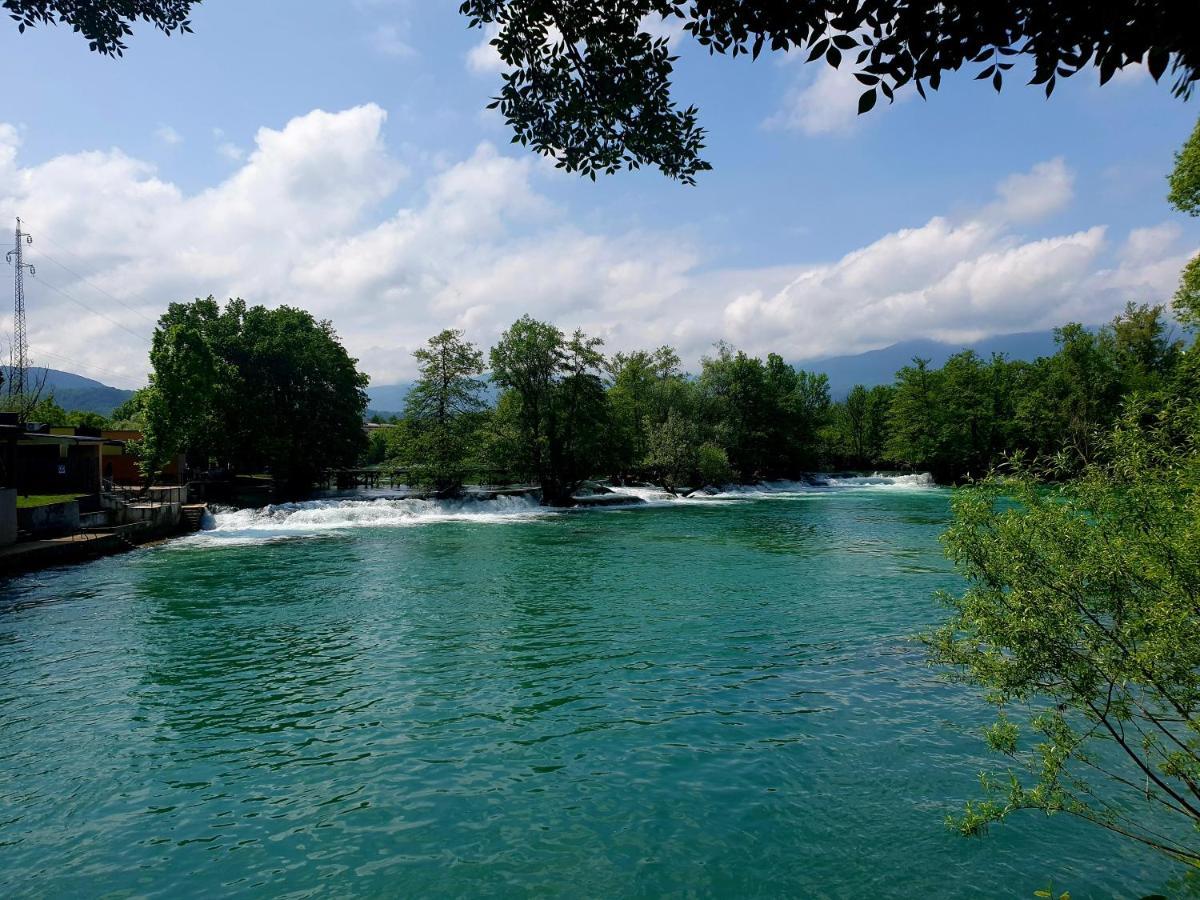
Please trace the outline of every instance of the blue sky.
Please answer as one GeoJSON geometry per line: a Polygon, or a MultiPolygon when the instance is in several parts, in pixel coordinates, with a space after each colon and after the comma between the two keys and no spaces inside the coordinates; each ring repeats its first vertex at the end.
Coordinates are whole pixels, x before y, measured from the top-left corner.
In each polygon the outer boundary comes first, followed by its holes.
{"type": "Polygon", "coordinates": [[[168,38],[142,28],[122,60],[101,59],[65,29],[43,28],[24,35],[0,24],[0,77],[21,86],[0,109],[0,220],[28,219],[40,276],[28,289],[34,359],[127,387],[144,380],[146,337],[165,303],[206,293],[303,306],[333,320],[351,350],[380,384],[410,376],[412,349],[441,327],[460,327],[485,346],[521,312],[603,334],[611,349],[673,342],[691,366],[717,338],[796,360],[866,350],[916,336],[954,340],[1110,317],[1127,300],[1166,301],[1181,262],[1200,245],[1200,226],[1166,207],[1164,174],[1197,118],[1197,105],[1178,100],[1139,71],[1127,71],[1102,89],[1091,71],[1062,83],[1052,99],[1015,83],[998,96],[964,72],[926,103],[913,95],[860,119],[853,114],[857,87],[847,75],[778,55],[750,62],[710,57],[681,38],[677,98],[700,107],[714,170],[689,189],[648,170],[589,182],[556,171],[509,141],[502,120],[483,109],[499,79],[484,33],[468,30],[453,0],[360,0],[339,4],[292,0],[205,0],[193,14],[195,35],[168,38]]]}

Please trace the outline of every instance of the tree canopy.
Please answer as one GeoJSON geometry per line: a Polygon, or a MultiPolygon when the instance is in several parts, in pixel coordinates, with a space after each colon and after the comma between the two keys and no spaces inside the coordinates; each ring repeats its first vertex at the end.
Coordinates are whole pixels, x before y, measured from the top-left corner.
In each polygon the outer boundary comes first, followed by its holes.
{"type": "Polygon", "coordinates": [[[329,322],[317,322],[308,312],[286,306],[270,310],[233,299],[223,309],[211,298],[170,305],[154,333],[150,358],[153,369],[150,386],[139,399],[145,421],[144,463],[152,472],[173,454],[186,452],[193,463],[204,468],[212,464],[236,472],[271,471],[280,494],[302,495],[325,468],[353,465],[367,444],[362,425],[368,380],[342,346],[329,322]]]}
{"type": "Polygon", "coordinates": [[[846,64],[863,87],[858,111],[869,111],[881,96],[891,101],[897,91],[910,85],[923,96],[940,86],[943,76],[967,67],[998,91],[1007,79],[1032,68],[1030,82],[1052,92],[1058,80],[1093,67],[1104,84],[1123,66],[1144,62],[1155,81],[1170,70],[1174,94],[1187,97],[1200,73],[1200,42],[1194,40],[1200,16],[1188,0],[1035,0],[1031,2],[947,3],[936,0],[598,0],[582,4],[553,0],[464,0],[459,8],[473,26],[494,25],[500,30],[492,43],[508,67],[495,103],[521,143],[555,159],[559,167],[591,176],[650,165],[688,184],[710,166],[701,156],[706,137],[694,106],[680,108],[671,92],[675,58],[665,37],[653,35],[649,24],[657,19],[677,25],[712,54],[757,56],[764,50],[801,53],[837,68],[846,64]]]}
{"type": "Polygon", "coordinates": [[[87,40],[91,50],[104,55],[121,56],[126,48],[125,38],[132,36],[134,23],[141,20],[150,23],[167,35],[177,32],[191,33],[189,17],[191,8],[201,0],[1,0],[0,7],[16,21],[20,32],[41,24],[65,24],[87,40]]]}

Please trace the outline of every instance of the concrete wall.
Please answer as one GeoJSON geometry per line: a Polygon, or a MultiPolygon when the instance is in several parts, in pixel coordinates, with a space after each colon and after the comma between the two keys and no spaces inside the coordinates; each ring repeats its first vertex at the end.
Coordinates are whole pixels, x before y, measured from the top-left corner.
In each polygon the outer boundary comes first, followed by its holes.
{"type": "Polygon", "coordinates": [[[74,501],[26,509],[16,510],[21,529],[32,532],[35,536],[69,534],[78,531],[80,524],[79,503],[74,501]]]}
{"type": "Polygon", "coordinates": [[[18,526],[18,519],[16,505],[17,493],[16,489],[0,489],[0,546],[5,546],[13,543],[17,540],[18,526]]]}

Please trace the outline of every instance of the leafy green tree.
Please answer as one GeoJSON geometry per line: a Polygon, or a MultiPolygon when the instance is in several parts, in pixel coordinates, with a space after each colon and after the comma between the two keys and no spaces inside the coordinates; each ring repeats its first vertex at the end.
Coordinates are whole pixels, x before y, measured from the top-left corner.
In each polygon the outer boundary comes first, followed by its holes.
{"type": "Polygon", "coordinates": [[[66,413],[64,423],[71,426],[102,430],[110,427],[110,420],[101,414],[95,412],[74,410],[66,413]]]}
{"type": "Polygon", "coordinates": [[[173,303],[159,321],[151,348],[152,380],[141,402],[146,424],[142,450],[144,468],[152,475],[172,456],[182,452],[203,466],[214,462],[235,472],[270,470],[279,494],[296,497],[308,491],[323,469],[354,465],[367,445],[361,422],[366,408],[367,377],[359,372],[328,322],[317,322],[308,312],[288,307],[249,307],[241,300],[230,300],[223,311],[211,297],[188,304],[173,303]]]}
{"type": "MultiPolygon", "coordinates": [[[[1198,122],[1186,143],[1176,155],[1174,168],[1168,179],[1170,189],[1168,200],[1176,209],[1194,216],[1200,216],[1200,122],[1198,122]]],[[[1182,272],[1180,286],[1175,296],[1173,305],[1176,315],[1182,323],[1192,328],[1200,328],[1200,255],[1191,259],[1182,272]]]]}
{"type": "Polygon", "coordinates": [[[121,56],[126,48],[125,38],[132,34],[132,24],[139,20],[151,23],[159,30],[169,35],[177,31],[187,33],[191,31],[188,16],[192,7],[201,0],[2,0],[0,7],[16,22],[20,32],[38,25],[60,23],[68,26],[87,40],[92,51],[111,56],[121,56]]]}
{"type": "Polygon", "coordinates": [[[504,437],[498,447],[513,468],[538,480],[544,504],[557,506],[571,504],[574,492],[602,461],[608,417],[607,401],[601,376],[605,360],[599,351],[600,341],[576,331],[569,342],[557,327],[525,316],[513,324],[490,353],[492,378],[504,391],[497,409],[497,429],[504,437]]]}
{"type": "Polygon", "coordinates": [[[929,359],[914,358],[912,365],[904,367],[897,373],[895,390],[890,410],[888,455],[900,463],[913,468],[928,466],[934,461],[937,447],[938,422],[937,418],[940,395],[940,380],[936,371],[929,368],[929,359]]]}
{"type": "Polygon", "coordinates": [[[1122,67],[1144,61],[1156,81],[1171,67],[1175,95],[1187,96],[1200,73],[1200,52],[1194,39],[1193,9],[1187,4],[1113,0],[1102,4],[1077,0],[1036,0],[1024,3],[947,3],[930,0],[873,0],[857,3],[817,0],[786,3],[677,0],[592,0],[586,3],[562,3],[549,0],[464,0],[459,8],[473,26],[496,25],[499,31],[492,43],[508,68],[494,104],[514,131],[514,140],[554,159],[558,167],[588,176],[651,165],[687,184],[711,166],[701,157],[706,138],[695,107],[679,108],[671,95],[675,58],[666,38],[650,34],[646,23],[659,18],[678,25],[709,53],[758,56],[762,50],[799,53],[837,68],[848,64],[863,87],[858,111],[869,111],[881,96],[891,101],[897,91],[911,85],[923,96],[939,87],[944,75],[977,65],[977,75],[998,91],[1015,64],[1031,64],[1034,83],[1050,94],[1058,80],[1094,66],[1104,84],[1122,67]]]}
{"type": "Polygon", "coordinates": [[[650,433],[648,450],[645,459],[645,465],[664,489],[671,493],[677,493],[679,488],[689,483],[698,470],[699,463],[698,444],[695,423],[672,410],[664,420],[656,425],[650,433]]]}
{"type": "Polygon", "coordinates": [[[1198,122],[1185,144],[1175,155],[1175,165],[1168,178],[1169,190],[1167,201],[1176,209],[1194,216],[1200,215],[1200,122],[1198,122]]]}
{"type": "Polygon", "coordinates": [[[472,449],[470,427],[473,415],[482,411],[485,405],[482,395],[485,385],[478,377],[483,371],[483,353],[464,339],[461,331],[445,330],[430,339],[427,347],[414,351],[420,373],[419,378],[406,397],[405,417],[415,441],[415,451],[422,462],[426,480],[440,493],[454,494],[460,492],[465,474],[465,463],[472,449]]]}
{"type": "Polygon", "coordinates": [[[714,442],[726,450],[731,466],[739,480],[750,481],[766,475],[767,461],[767,437],[772,410],[768,395],[766,369],[762,361],[721,342],[716,348],[716,354],[703,358],[699,386],[702,402],[702,413],[712,425],[714,442]]]}
{"type": "Polygon", "coordinates": [[[1096,454],[1076,478],[1048,490],[1035,470],[1021,469],[1009,477],[994,477],[955,496],[955,521],[945,536],[948,551],[968,580],[965,593],[943,595],[953,615],[943,627],[927,637],[933,659],[967,683],[980,686],[1001,714],[987,734],[989,746],[1011,758],[1014,768],[1005,777],[983,776],[984,799],[970,803],[954,825],[972,835],[1024,809],[1070,814],[1132,838],[1197,866],[1200,860],[1200,648],[1200,405],[1184,399],[1153,414],[1135,403],[1097,446],[1096,454]]]}
{"type": "Polygon", "coordinates": [[[145,409],[148,396],[149,388],[143,388],[134,392],[132,396],[113,410],[110,416],[110,427],[115,429],[140,430],[145,426],[145,409]]]}
{"type": "Polygon", "coordinates": [[[673,348],[664,346],[652,351],[617,352],[607,363],[606,370],[612,382],[608,390],[609,405],[612,421],[611,448],[616,474],[621,477],[632,475],[642,464],[648,452],[651,432],[673,410],[682,414],[680,399],[686,393],[678,355],[673,348]]]}
{"type": "Polygon", "coordinates": [[[700,445],[697,451],[697,466],[699,479],[702,484],[708,486],[722,486],[732,481],[733,475],[726,452],[723,448],[709,441],[700,445]]]}
{"type": "Polygon", "coordinates": [[[26,406],[23,415],[23,421],[59,426],[75,424],[69,421],[70,415],[59,405],[52,394],[41,398],[26,406]]]}
{"type": "Polygon", "coordinates": [[[884,460],[887,437],[887,419],[892,400],[892,386],[877,386],[869,389],[862,385],[855,385],[849,392],[845,400],[833,409],[831,417],[831,450],[834,457],[851,466],[873,466],[881,464],[884,460]]]}

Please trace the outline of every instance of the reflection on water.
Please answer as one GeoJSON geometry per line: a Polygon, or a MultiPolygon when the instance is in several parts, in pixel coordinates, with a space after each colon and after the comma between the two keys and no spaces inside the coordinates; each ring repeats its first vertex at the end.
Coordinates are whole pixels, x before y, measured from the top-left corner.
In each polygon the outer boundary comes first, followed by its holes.
{"type": "Polygon", "coordinates": [[[1030,895],[1052,878],[1075,896],[1134,895],[1160,889],[1175,872],[1167,863],[1062,818],[1030,820],[969,843],[945,831],[941,819],[975,791],[985,711],[970,693],[939,683],[907,636],[938,618],[932,591],[955,584],[936,542],[948,514],[946,493],[921,482],[779,485],[711,500],[661,499],[637,508],[555,513],[534,509],[315,505],[236,514],[198,538],[13,583],[0,604],[0,888],[6,896],[145,895],[320,895],[903,896],[1030,895]]]}

